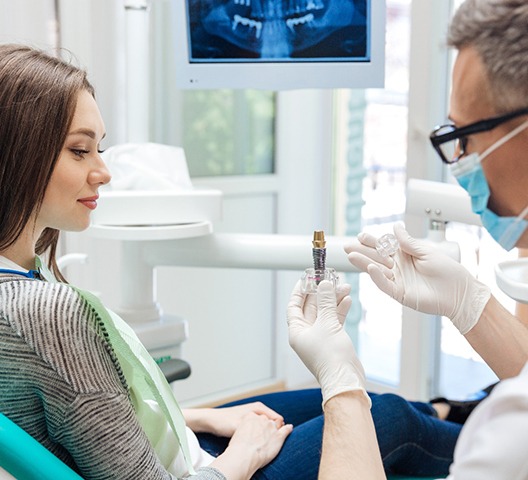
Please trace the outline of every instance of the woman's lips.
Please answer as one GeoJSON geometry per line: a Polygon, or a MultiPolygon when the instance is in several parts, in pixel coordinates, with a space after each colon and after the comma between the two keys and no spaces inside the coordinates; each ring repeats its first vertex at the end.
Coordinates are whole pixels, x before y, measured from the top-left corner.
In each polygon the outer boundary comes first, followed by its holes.
{"type": "Polygon", "coordinates": [[[78,201],[91,210],[94,210],[97,206],[97,202],[98,196],[93,196],[95,197],[92,197],[80,199],[78,201]]]}

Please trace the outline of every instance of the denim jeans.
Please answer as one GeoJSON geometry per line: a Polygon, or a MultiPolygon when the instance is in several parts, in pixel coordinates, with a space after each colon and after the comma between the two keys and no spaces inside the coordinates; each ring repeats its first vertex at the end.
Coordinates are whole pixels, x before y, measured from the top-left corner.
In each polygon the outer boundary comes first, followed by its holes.
{"type": "Polygon", "coordinates": [[[397,473],[416,476],[446,476],[453,459],[453,453],[462,425],[438,419],[431,404],[419,402],[410,402],[397,395],[391,394],[370,394],[372,401],[372,413],[384,466],[387,473],[397,473]]]}
{"type": "MultiPolygon", "coordinates": [[[[372,401],[372,413],[384,466],[387,473],[398,473],[416,475],[445,476],[452,461],[455,444],[461,429],[461,425],[437,419],[430,404],[418,402],[409,402],[401,397],[391,394],[370,394],[372,401]]],[[[249,398],[223,405],[218,408],[260,401],[283,416],[286,423],[291,423],[294,427],[276,458],[252,477],[257,480],[316,480],[319,467],[324,419],[321,406],[322,398],[319,388],[273,393],[249,398]]],[[[221,455],[230,440],[208,434],[197,434],[202,448],[215,456],[221,455]]]]}

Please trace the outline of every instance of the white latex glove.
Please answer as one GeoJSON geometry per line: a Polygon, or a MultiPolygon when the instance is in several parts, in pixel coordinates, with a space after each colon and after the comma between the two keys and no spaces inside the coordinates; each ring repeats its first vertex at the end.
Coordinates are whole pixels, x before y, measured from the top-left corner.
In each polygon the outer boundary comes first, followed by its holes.
{"type": "Polygon", "coordinates": [[[375,246],[377,238],[364,232],[358,236],[359,243],[349,245],[345,247],[350,262],[359,269],[369,274],[376,285],[384,292],[405,306],[425,313],[445,316],[451,319],[456,328],[464,335],[472,329],[478,321],[491,294],[490,289],[472,276],[462,265],[425,242],[410,236],[402,224],[395,224],[394,233],[400,244],[400,249],[391,257],[383,257],[377,253],[375,246]]]}
{"type": "Polygon", "coordinates": [[[287,314],[289,330],[289,343],[306,366],[316,378],[321,387],[323,399],[323,409],[326,402],[334,396],[347,391],[361,390],[370,402],[365,390],[365,374],[349,335],[344,331],[343,324],[351,304],[351,299],[348,295],[350,291],[350,285],[339,285],[336,290],[329,281],[323,281],[319,284],[317,294],[306,295],[301,292],[301,282],[299,281],[294,288],[288,307],[287,314]]]}

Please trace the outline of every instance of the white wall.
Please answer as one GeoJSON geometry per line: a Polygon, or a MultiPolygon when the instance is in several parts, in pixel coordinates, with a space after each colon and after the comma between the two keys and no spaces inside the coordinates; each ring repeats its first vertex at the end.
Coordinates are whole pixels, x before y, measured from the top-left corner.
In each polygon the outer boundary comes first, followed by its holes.
{"type": "Polygon", "coordinates": [[[0,0],[0,43],[24,43],[41,48],[48,48],[57,46],[58,38],[58,25],[56,21],[56,14],[53,0],[0,0]]]}

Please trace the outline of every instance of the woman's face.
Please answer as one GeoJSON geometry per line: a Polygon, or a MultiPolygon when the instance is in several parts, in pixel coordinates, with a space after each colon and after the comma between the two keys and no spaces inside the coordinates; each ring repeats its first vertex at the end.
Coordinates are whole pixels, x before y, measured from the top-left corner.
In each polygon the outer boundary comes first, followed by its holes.
{"type": "Polygon", "coordinates": [[[105,134],[105,127],[95,100],[88,92],[83,90],[79,94],[73,120],[61,153],[57,162],[46,190],[42,206],[37,219],[37,230],[41,231],[47,227],[70,231],[82,231],[90,225],[90,213],[97,207],[98,190],[100,186],[109,182],[111,176],[100,156],[100,143],[105,134]]]}

